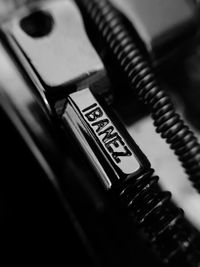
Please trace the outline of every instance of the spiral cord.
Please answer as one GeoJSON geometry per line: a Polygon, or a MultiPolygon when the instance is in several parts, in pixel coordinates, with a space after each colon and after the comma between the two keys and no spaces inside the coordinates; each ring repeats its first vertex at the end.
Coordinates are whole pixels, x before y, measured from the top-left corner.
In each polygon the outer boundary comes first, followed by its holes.
{"type": "Polygon", "coordinates": [[[77,0],[77,3],[80,7],[90,18],[94,23],[98,31],[101,35],[109,48],[115,59],[130,85],[130,88],[134,91],[136,96],[150,109],[156,130],[156,132],[161,134],[161,137],[165,139],[177,156],[197,191],[200,192],[200,146],[194,134],[175,111],[174,106],[170,98],[158,85],[150,64],[135,41],[134,38],[127,28],[119,12],[106,0],[77,0]]]}
{"type": "Polygon", "coordinates": [[[161,191],[158,186],[158,177],[153,175],[153,170],[151,169],[146,173],[135,179],[131,179],[119,185],[116,190],[123,204],[128,210],[139,227],[143,227],[155,249],[158,253],[160,257],[165,264],[170,264],[173,266],[200,266],[200,252],[198,251],[199,239],[199,235],[184,218],[182,210],[178,208],[170,201],[171,197],[171,193],[161,191]]]}

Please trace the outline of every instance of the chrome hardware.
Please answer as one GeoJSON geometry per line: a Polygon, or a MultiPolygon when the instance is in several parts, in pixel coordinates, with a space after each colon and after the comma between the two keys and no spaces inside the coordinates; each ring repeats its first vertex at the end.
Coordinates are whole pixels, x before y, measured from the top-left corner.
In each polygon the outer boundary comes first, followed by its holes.
{"type": "Polygon", "coordinates": [[[67,129],[70,128],[70,130],[75,136],[83,150],[98,174],[104,185],[107,189],[111,188],[113,184],[119,180],[126,180],[135,176],[138,176],[149,164],[147,160],[138,147],[126,131],[124,127],[109,114],[108,110],[105,110],[104,108],[94,96],[89,89],[85,89],[78,92],[73,93],[69,95],[67,104],[62,119],[67,129]]]}
{"type": "MultiPolygon", "coordinates": [[[[23,77],[18,69],[4,48],[0,41],[0,106],[22,137],[29,148],[52,182],[56,183],[53,172],[48,162],[47,158],[55,162],[57,151],[57,146],[54,139],[53,126],[49,119],[48,112],[39,99],[31,91],[31,86],[28,82],[24,81],[23,77]]],[[[12,133],[7,133],[10,138],[12,133]]],[[[47,102],[45,106],[49,106],[47,102]]]]}
{"type": "Polygon", "coordinates": [[[109,84],[103,64],[100,59],[89,40],[86,33],[80,12],[74,2],[70,0],[66,1],[61,0],[45,3],[31,4],[25,8],[20,10],[14,17],[2,26],[6,38],[9,44],[19,59],[28,75],[33,80],[40,92],[46,91],[50,94],[58,94],[62,90],[66,91],[79,90],[89,85],[98,91],[101,83],[105,84],[103,91],[109,84]]]}

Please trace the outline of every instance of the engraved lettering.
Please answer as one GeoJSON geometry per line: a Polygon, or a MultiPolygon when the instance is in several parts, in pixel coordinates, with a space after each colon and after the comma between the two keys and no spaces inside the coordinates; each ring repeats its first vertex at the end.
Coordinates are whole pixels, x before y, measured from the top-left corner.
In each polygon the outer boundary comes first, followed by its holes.
{"type": "Polygon", "coordinates": [[[103,119],[101,120],[100,120],[96,122],[92,123],[92,126],[97,126],[98,128],[97,127],[96,131],[98,134],[100,130],[101,131],[104,127],[105,129],[105,125],[106,127],[109,123],[109,120],[107,119],[103,119]]]}
{"type": "Polygon", "coordinates": [[[106,143],[106,147],[108,148],[109,152],[113,152],[113,150],[112,146],[113,144],[115,148],[118,148],[120,146],[124,146],[124,142],[123,142],[121,137],[117,134],[117,136],[112,140],[106,143]]]}
{"type": "Polygon", "coordinates": [[[87,117],[88,121],[93,122],[91,121],[95,121],[98,117],[99,118],[103,116],[103,114],[102,110],[98,107],[96,108],[95,109],[91,111],[84,115],[87,117]]]}
{"type": "Polygon", "coordinates": [[[113,134],[114,128],[113,126],[109,126],[109,127],[102,131],[98,134],[99,136],[105,134],[105,136],[103,138],[103,142],[106,143],[112,139],[116,137],[117,133],[115,131],[113,134]]]}
{"type": "Polygon", "coordinates": [[[70,127],[91,163],[105,184],[107,188],[111,188],[116,179],[128,179],[138,174],[141,164],[135,153],[138,150],[134,143],[120,124],[109,116],[109,110],[104,109],[93,94],[91,92],[89,88],[87,88],[71,94],[70,93],[63,118],[64,122],[70,127]]]}
{"type": "Polygon", "coordinates": [[[125,146],[123,145],[125,145],[122,139],[118,134],[115,138],[107,143],[106,146],[109,152],[112,153],[113,159],[117,162],[115,163],[120,163],[121,161],[119,157],[122,156],[120,157],[130,156],[132,155],[131,151],[125,146]],[[125,151],[116,152],[112,147],[113,144],[114,148],[118,148],[119,147],[123,149],[125,151]]]}
{"type": "Polygon", "coordinates": [[[97,106],[97,104],[95,103],[82,110],[82,112],[85,112],[97,106]]]}
{"type": "Polygon", "coordinates": [[[128,157],[132,156],[132,153],[126,145],[122,138],[117,131],[110,121],[105,115],[103,110],[95,103],[86,108],[82,110],[83,113],[87,112],[85,116],[92,127],[95,127],[95,131],[99,137],[101,142],[104,144],[107,150],[111,155],[114,161],[118,164],[121,162],[121,157],[128,157]]]}
{"type": "Polygon", "coordinates": [[[121,157],[133,156],[132,155],[132,154],[130,150],[129,150],[127,146],[122,147],[124,148],[124,151],[116,152],[116,151],[112,153],[113,158],[114,158],[117,163],[119,163],[122,161],[118,158],[121,157]]]}

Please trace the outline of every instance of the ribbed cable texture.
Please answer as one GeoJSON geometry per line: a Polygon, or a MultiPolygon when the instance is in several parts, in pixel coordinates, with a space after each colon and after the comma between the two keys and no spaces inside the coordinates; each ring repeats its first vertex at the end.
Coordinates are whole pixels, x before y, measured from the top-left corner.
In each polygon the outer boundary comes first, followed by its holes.
{"type": "MultiPolygon", "coordinates": [[[[105,0],[77,0],[78,4],[84,9],[93,21],[109,46],[111,51],[116,58],[130,83],[132,89],[136,91],[138,96],[152,111],[152,115],[155,121],[156,129],[167,141],[175,151],[193,182],[198,189],[198,177],[200,173],[200,167],[199,160],[200,152],[199,145],[194,135],[175,112],[173,105],[170,99],[158,86],[150,67],[135,43],[133,38],[124,25],[119,13],[105,0]]],[[[150,170],[138,178],[130,179],[124,182],[119,181],[118,185],[115,189],[119,196],[123,204],[128,210],[137,224],[144,229],[160,256],[164,263],[169,263],[175,266],[189,266],[193,267],[200,266],[199,237],[199,233],[193,229],[184,217],[182,210],[176,207],[171,201],[171,194],[168,192],[162,192],[158,186],[158,177],[153,177],[153,170],[150,170]]]]}
{"type": "Polygon", "coordinates": [[[196,189],[200,192],[200,146],[194,134],[175,111],[173,103],[169,97],[159,86],[155,78],[154,74],[148,61],[140,50],[140,48],[135,41],[133,36],[131,35],[118,11],[114,9],[112,5],[106,0],[77,0],[77,2],[84,10],[92,20],[96,26],[99,32],[108,46],[111,52],[114,56],[124,74],[125,74],[130,86],[141,101],[150,109],[156,130],[166,141],[174,151],[196,189]]]}
{"type": "Polygon", "coordinates": [[[153,170],[151,170],[137,178],[131,179],[118,185],[117,191],[123,204],[128,210],[139,227],[142,227],[148,235],[150,241],[153,245],[159,255],[161,260],[165,263],[174,266],[191,266],[195,267],[200,266],[200,255],[199,246],[200,244],[199,235],[184,218],[183,211],[175,206],[171,201],[171,196],[170,192],[164,192],[159,189],[158,184],[158,177],[153,175],[153,170]]]}

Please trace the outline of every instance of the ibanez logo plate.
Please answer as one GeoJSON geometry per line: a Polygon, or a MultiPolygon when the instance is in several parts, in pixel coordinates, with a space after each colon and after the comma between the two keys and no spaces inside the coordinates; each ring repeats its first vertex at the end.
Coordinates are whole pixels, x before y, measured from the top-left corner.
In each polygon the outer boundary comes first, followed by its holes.
{"type": "Polygon", "coordinates": [[[68,99],[69,100],[63,117],[64,121],[74,134],[85,153],[103,180],[107,187],[111,186],[113,177],[119,179],[123,178],[124,179],[134,175],[140,169],[140,164],[134,152],[133,146],[130,145],[130,138],[128,143],[126,138],[115,122],[104,109],[90,91],[89,88],[81,91],[71,94],[68,99]]]}
{"type": "Polygon", "coordinates": [[[96,135],[101,142],[105,147],[106,149],[110,154],[114,161],[118,164],[120,164],[122,160],[120,159],[123,157],[131,157],[132,153],[119,133],[110,120],[105,114],[102,108],[96,103],[95,103],[90,106],[82,110],[82,112],[87,121],[93,129],[96,134],[96,135]]]}

